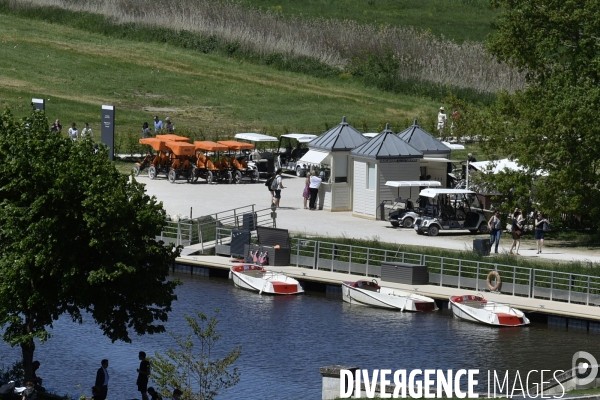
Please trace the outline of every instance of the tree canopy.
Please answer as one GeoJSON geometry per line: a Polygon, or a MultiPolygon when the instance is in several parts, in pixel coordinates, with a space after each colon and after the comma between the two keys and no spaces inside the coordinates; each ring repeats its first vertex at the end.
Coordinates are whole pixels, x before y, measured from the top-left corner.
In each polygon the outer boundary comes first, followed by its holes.
{"type": "MultiPolygon", "coordinates": [[[[501,93],[495,105],[478,113],[471,113],[471,122],[483,135],[482,148],[488,154],[517,160],[534,179],[531,183],[531,198],[535,207],[555,216],[565,212],[596,220],[600,215],[600,188],[598,184],[600,169],[600,90],[599,86],[600,62],[600,3],[581,0],[556,2],[558,1],[493,0],[491,4],[501,10],[496,25],[497,32],[488,40],[488,48],[498,59],[527,72],[528,85],[525,90],[514,93],[501,93]]],[[[502,176],[489,179],[501,180],[502,176]]]]}
{"type": "Polygon", "coordinates": [[[7,111],[0,116],[0,326],[4,327],[3,339],[10,344],[21,346],[26,380],[30,375],[36,340],[43,341],[49,337],[48,327],[62,315],[67,314],[78,323],[87,312],[111,340],[129,341],[132,333],[140,334],[162,332],[173,300],[176,282],[167,280],[170,265],[179,251],[154,240],[165,222],[165,212],[156,199],[145,194],[143,185],[119,173],[107,156],[107,150],[103,145],[96,155],[93,142],[89,139],[75,142],[49,130],[48,123],[42,112],[35,112],[19,122],[7,111]]]}

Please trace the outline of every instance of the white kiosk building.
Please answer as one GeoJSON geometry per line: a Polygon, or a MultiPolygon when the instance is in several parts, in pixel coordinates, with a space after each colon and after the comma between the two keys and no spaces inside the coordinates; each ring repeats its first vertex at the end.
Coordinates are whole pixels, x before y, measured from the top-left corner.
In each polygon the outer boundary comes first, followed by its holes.
{"type": "Polygon", "coordinates": [[[401,139],[389,129],[388,123],[385,130],[365,143],[357,147],[350,152],[353,165],[353,205],[352,212],[353,216],[371,219],[377,219],[380,211],[379,205],[386,200],[392,201],[398,197],[409,198],[409,188],[401,188],[397,189],[386,185],[386,181],[413,181],[418,178],[420,171],[420,161],[424,157],[421,152],[401,139]]]}
{"type": "Polygon", "coordinates": [[[369,140],[347,122],[344,116],[342,122],[328,131],[314,139],[308,145],[309,151],[299,161],[317,166],[323,173],[323,182],[319,190],[318,208],[330,211],[350,211],[352,207],[352,194],[353,170],[349,162],[350,151],[369,140]]]}

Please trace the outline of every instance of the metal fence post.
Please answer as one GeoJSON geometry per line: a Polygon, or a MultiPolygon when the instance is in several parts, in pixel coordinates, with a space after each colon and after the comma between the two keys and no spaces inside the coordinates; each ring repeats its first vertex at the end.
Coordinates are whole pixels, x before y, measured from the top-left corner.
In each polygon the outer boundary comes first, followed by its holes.
{"type": "Polygon", "coordinates": [[[568,299],[568,303],[571,303],[571,295],[573,284],[573,276],[571,273],[569,276],[569,282],[568,299]]]}
{"type": "Polygon", "coordinates": [[[531,298],[535,298],[535,269],[532,269],[530,273],[530,296],[531,298]]]}
{"type": "Polygon", "coordinates": [[[299,267],[300,248],[300,240],[298,239],[296,240],[297,246],[297,254],[296,267],[299,267]]]}
{"type": "Polygon", "coordinates": [[[181,245],[181,223],[182,222],[178,221],[177,226],[177,234],[176,245],[181,245]]]}
{"type": "Polygon", "coordinates": [[[515,295],[516,281],[516,266],[513,266],[513,289],[512,293],[513,297],[515,295]]]}
{"type": "Polygon", "coordinates": [[[588,276],[587,287],[587,296],[586,305],[589,305],[590,294],[590,290],[591,278],[592,277],[588,276]]]}
{"type": "Polygon", "coordinates": [[[480,267],[480,262],[477,262],[477,266],[476,277],[476,291],[479,291],[479,285],[480,267]]]}
{"type": "Polygon", "coordinates": [[[444,263],[444,259],[442,256],[440,266],[440,279],[439,286],[442,286],[443,276],[444,263]]]}
{"type": "Polygon", "coordinates": [[[554,271],[552,271],[551,274],[551,281],[550,296],[550,300],[551,302],[553,298],[554,280],[554,271]]]}
{"type": "Polygon", "coordinates": [[[458,287],[456,288],[460,289],[461,287],[461,282],[462,264],[462,260],[459,260],[458,273],[458,287]]]}
{"type": "Polygon", "coordinates": [[[319,252],[320,242],[318,241],[315,242],[314,250],[313,263],[314,263],[313,268],[313,269],[317,269],[319,252]]]}
{"type": "Polygon", "coordinates": [[[348,274],[351,274],[352,255],[352,245],[350,245],[349,248],[349,255],[348,270],[348,274]]]}
{"type": "Polygon", "coordinates": [[[370,248],[367,248],[366,266],[366,272],[365,276],[369,277],[368,276],[369,263],[370,253],[370,248]]]}

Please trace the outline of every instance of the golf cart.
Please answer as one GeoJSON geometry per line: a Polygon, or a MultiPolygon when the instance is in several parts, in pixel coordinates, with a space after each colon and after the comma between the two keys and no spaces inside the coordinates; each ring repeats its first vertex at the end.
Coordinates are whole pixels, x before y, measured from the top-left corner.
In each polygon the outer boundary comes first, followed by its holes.
{"type": "Polygon", "coordinates": [[[292,171],[299,177],[305,176],[310,169],[310,165],[299,161],[308,150],[306,144],[313,140],[318,135],[295,133],[280,135],[279,144],[277,152],[277,167],[282,169],[284,172],[288,171],[292,171]]]}
{"type": "Polygon", "coordinates": [[[249,142],[254,145],[254,151],[246,151],[248,161],[254,161],[254,162],[259,173],[267,176],[275,172],[274,161],[274,156],[272,151],[266,151],[264,148],[265,145],[260,145],[260,143],[273,143],[279,140],[275,137],[257,133],[239,133],[234,136],[236,140],[249,142]]]}
{"type": "Polygon", "coordinates": [[[420,192],[419,199],[419,207],[422,215],[415,221],[414,228],[417,233],[422,235],[426,233],[430,236],[437,236],[440,230],[468,230],[472,233],[480,232],[483,233],[489,233],[489,229],[485,215],[480,201],[475,192],[469,190],[459,189],[425,189],[420,192]]]}
{"type": "Polygon", "coordinates": [[[441,183],[437,181],[387,181],[385,185],[391,187],[396,187],[399,194],[400,188],[410,188],[410,192],[409,197],[403,200],[399,195],[390,207],[385,206],[388,212],[388,218],[392,226],[397,227],[401,226],[407,228],[412,228],[414,223],[420,215],[420,210],[418,207],[414,207],[413,203],[410,199],[412,198],[412,187],[440,187],[441,183]]]}

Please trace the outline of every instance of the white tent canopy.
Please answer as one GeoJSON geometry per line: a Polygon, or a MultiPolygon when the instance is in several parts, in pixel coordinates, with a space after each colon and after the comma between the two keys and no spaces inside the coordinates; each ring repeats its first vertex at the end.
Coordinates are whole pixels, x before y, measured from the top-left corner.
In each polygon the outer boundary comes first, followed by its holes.
{"type": "Polygon", "coordinates": [[[446,145],[448,147],[452,150],[465,150],[465,146],[460,144],[452,144],[448,142],[442,141],[442,144],[446,145]]]}

